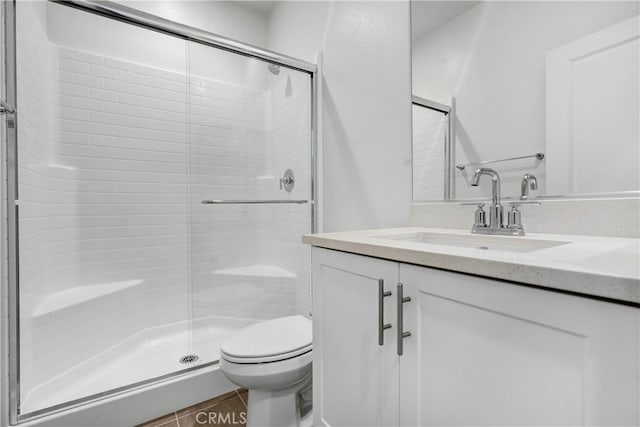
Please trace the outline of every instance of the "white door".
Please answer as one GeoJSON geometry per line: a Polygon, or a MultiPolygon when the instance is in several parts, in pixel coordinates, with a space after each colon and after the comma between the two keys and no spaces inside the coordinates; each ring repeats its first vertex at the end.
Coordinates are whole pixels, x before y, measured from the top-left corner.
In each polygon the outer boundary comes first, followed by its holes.
{"type": "Polygon", "coordinates": [[[546,106],[547,138],[546,144],[547,184],[546,194],[566,194],[640,190],[640,18],[637,16],[548,52],[546,64],[546,106]],[[607,171],[604,178],[602,171],[607,171]]]}
{"type": "Polygon", "coordinates": [[[400,359],[400,425],[414,426],[475,425],[508,426],[636,425],[640,422],[638,381],[640,358],[640,309],[455,273],[400,264],[400,278],[411,301],[405,306],[405,329],[413,334],[405,340],[405,353],[400,359]]]}
{"type": "MultiPolygon", "coordinates": [[[[383,280],[384,292],[396,287],[398,272],[398,263],[322,249],[313,248],[312,254],[313,272],[313,302],[314,356],[313,360],[314,380],[314,426],[398,426],[398,363],[392,351],[394,328],[383,330],[384,345],[379,345],[379,328],[378,297],[379,280],[383,280]]],[[[384,323],[395,323],[393,296],[384,297],[384,323]]]]}

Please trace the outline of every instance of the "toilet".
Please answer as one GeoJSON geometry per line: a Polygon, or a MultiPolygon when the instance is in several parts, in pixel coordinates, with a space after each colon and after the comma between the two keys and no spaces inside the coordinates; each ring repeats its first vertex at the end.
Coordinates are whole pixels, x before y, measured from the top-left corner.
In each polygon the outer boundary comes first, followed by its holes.
{"type": "Polygon", "coordinates": [[[311,383],[312,361],[312,322],[299,314],[260,322],[242,329],[221,344],[220,368],[226,377],[235,384],[248,389],[247,418],[247,427],[295,427],[311,425],[311,414],[302,408],[309,406],[308,397],[311,383]]]}

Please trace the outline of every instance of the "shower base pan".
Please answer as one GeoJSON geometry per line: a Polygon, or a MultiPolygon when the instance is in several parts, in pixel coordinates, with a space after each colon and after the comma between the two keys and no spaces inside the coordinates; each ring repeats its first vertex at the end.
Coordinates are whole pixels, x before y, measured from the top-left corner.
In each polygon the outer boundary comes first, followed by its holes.
{"type": "Polygon", "coordinates": [[[219,358],[219,347],[222,340],[236,331],[255,322],[255,320],[209,317],[196,320],[171,324],[142,331],[110,349],[39,385],[27,393],[21,405],[21,412],[29,419],[32,413],[35,417],[53,410],[58,412],[29,422],[24,425],[63,425],[67,427],[101,425],[133,425],[236,388],[222,376],[216,363],[219,358]],[[140,409],[130,406],[140,399],[140,409]],[[183,374],[176,376],[171,374],[185,370],[183,374]],[[86,403],[88,397],[95,397],[94,401],[86,403]],[[131,389],[130,385],[138,383],[138,387],[131,389]]]}

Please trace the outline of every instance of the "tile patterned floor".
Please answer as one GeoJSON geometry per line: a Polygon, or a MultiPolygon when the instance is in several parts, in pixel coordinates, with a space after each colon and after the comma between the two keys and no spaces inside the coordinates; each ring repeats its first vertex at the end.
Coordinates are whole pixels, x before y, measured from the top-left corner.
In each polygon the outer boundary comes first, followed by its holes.
{"type": "Polygon", "coordinates": [[[246,427],[246,406],[248,391],[245,389],[239,389],[189,407],[150,421],[137,427],[190,427],[207,426],[230,427],[246,427]]]}

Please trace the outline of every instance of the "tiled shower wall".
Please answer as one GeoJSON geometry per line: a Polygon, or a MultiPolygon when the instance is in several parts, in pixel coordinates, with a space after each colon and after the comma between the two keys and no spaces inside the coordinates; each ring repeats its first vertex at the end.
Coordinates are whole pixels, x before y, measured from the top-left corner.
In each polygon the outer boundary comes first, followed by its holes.
{"type": "MultiPolygon", "coordinates": [[[[211,199],[276,200],[285,199],[306,200],[310,198],[310,92],[309,76],[282,67],[278,75],[269,74],[266,64],[254,61],[250,67],[257,67],[257,72],[241,86],[225,85],[224,94],[210,94],[207,104],[220,105],[219,98],[227,100],[222,117],[233,119],[231,124],[210,119],[221,113],[209,112],[205,116],[215,138],[205,132],[200,136],[192,126],[192,145],[193,269],[193,318],[215,316],[263,319],[298,313],[309,313],[309,250],[301,242],[300,235],[310,231],[310,204],[224,205],[201,205],[200,200],[211,199]],[[279,181],[286,169],[293,169],[296,180],[294,190],[289,193],[280,188],[279,181]],[[218,155],[201,157],[202,149],[232,153],[232,160],[218,155]]],[[[215,75],[207,75],[208,79],[192,79],[192,94],[203,90],[194,86],[205,82],[212,87],[215,75]]],[[[198,120],[192,105],[191,119],[198,120]]],[[[199,101],[192,98],[193,105],[199,101]]]]}
{"type": "Polygon", "coordinates": [[[191,113],[192,120],[205,122],[192,127],[193,231],[193,297],[194,317],[215,316],[265,319],[297,313],[308,313],[309,256],[307,248],[301,243],[300,236],[310,231],[310,205],[283,204],[263,205],[203,205],[198,202],[207,199],[233,199],[256,200],[283,199],[309,200],[309,137],[310,133],[309,110],[309,77],[285,69],[277,76],[268,74],[264,64],[267,90],[213,86],[211,81],[203,88],[200,81],[193,81],[193,93],[210,93],[218,91],[228,104],[225,108],[225,120],[217,123],[210,120],[218,103],[211,97],[204,99],[196,98],[191,113]],[[294,171],[296,182],[291,194],[280,189],[279,180],[287,168],[294,171]]]}
{"type": "Polygon", "coordinates": [[[255,87],[244,87],[213,80],[213,76],[191,76],[143,65],[50,45],[37,18],[39,3],[26,2],[19,15],[19,101],[21,225],[21,384],[25,395],[33,387],[111,347],[144,329],[198,317],[219,316],[257,319],[308,311],[308,252],[299,242],[301,233],[309,231],[309,205],[201,205],[202,199],[308,198],[309,175],[308,80],[269,75],[264,63],[264,76],[255,87]],[[289,196],[278,189],[278,176],[289,166],[296,172],[296,190],[289,196]],[[285,87],[294,79],[296,91],[285,87]],[[274,95],[279,84],[281,99],[274,95]]]}
{"type": "MultiPolygon", "coordinates": [[[[311,199],[311,163],[309,157],[309,147],[311,123],[310,87],[308,77],[298,72],[282,69],[278,78],[272,78],[271,91],[272,126],[271,133],[271,158],[275,160],[274,174],[281,177],[286,169],[292,169],[296,179],[294,188],[288,197],[295,199],[311,199]]],[[[300,236],[310,232],[310,217],[312,205],[286,205],[278,209],[272,209],[272,220],[267,224],[268,236],[263,241],[265,255],[270,257],[272,263],[277,265],[280,258],[284,260],[283,265],[297,277],[292,284],[291,292],[295,299],[296,313],[308,314],[311,310],[310,303],[310,255],[306,245],[302,244],[300,236]]],[[[278,197],[282,197],[283,192],[276,190],[278,197]]]]}

